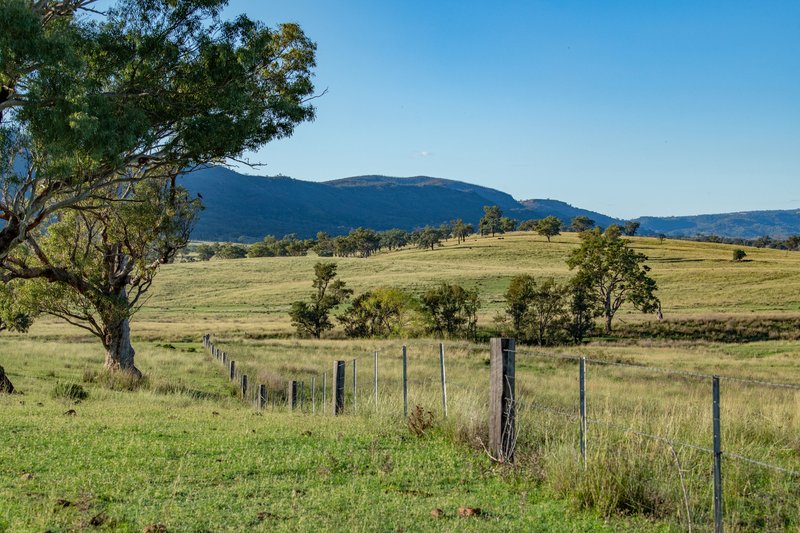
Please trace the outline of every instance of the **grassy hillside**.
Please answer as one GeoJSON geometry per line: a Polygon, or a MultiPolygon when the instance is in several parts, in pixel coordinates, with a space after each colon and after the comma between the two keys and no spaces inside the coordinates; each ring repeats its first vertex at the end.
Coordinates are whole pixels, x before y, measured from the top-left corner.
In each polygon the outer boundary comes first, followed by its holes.
{"type": "MultiPolygon", "coordinates": [[[[170,265],[163,268],[153,288],[151,299],[136,320],[145,331],[169,326],[176,334],[190,324],[199,329],[208,320],[214,320],[216,331],[232,330],[254,334],[289,333],[291,329],[287,313],[291,301],[306,298],[310,290],[314,264],[320,258],[310,257],[249,259],[170,265]]],[[[757,316],[800,317],[800,253],[747,248],[747,261],[736,263],[731,260],[733,247],[726,245],[634,237],[631,241],[635,247],[649,256],[653,276],[657,281],[666,320],[699,319],[727,316],[749,317],[757,316]]],[[[515,233],[499,237],[473,237],[461,245],[451,241],[434,251],[410,249],[377,255],[369,258],[337,258],[340,277],[358,292],[381,286],[397,286],[419,292],[443,280],[480,287],[483,305],[480,312],[480,323],[490,326],[493,316],[503,308],[502,295],[514,274],[529,273],[539,278],[551,276],[564,280],[571,274],[564,261],[579,241],[572,232],[556,237],[548,244],[544,238],[527,233],[515,233]]],[[[656,320],[632,310],[622,308],[618,323],[656,320]]]]}

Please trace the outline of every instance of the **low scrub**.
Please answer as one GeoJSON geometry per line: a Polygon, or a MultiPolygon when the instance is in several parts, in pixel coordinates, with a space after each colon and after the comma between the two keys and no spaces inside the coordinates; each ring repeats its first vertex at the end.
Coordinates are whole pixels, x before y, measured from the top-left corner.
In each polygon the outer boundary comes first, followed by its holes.
{"type": "Polygon", "coordinates": [[[733,317],[722,319],[667,320],[660,322],[646,322],[626,325],[615,329],[615,336],[623,338],[653,338],[671,340],[703,340],[711,342],[754,342],[772,340],[800,340],[800,318],[740,318],[733,317]]]}
{"type": "Polygon", "coordinates": [[[52,395],[53,398],[75,402],[78,402],[87,399],[89,395],[82,385],[74,383],[68,383],[58,382],[53,390],[52,395]]]}

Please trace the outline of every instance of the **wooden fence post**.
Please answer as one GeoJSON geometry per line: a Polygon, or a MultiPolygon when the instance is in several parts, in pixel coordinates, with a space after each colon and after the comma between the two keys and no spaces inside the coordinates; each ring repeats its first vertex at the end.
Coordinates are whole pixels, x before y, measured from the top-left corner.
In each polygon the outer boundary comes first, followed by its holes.
{"type": "Polygon", "coordinates": [[[259,391],[259,408],[263,410],[264,409],[267,402],[267,392],[266,385],[264,384],[260,384],[259,391]]]}
{"type": "Polygon", "coordinates": [[[248,386],[248,375],[244,374],[241,379],[241,384],[242,398],[245,399],[247,398],[248,386]]]}
{"type": "Polygon", "coordinates": [[[513,462],[516,442],[515,414],[516,410],[515,399],[515,340],[507,338],[492,338],[490,342],[490,380],[489,447],[492,455],[498,462],[509,463],[513,462]]]}
{"type": "Polygon", "coordinates": [[[229,373],[230,377],[230,380],[234,380],[235,378],[235,362],[234,360],[230,360],[230,369],[229,373]]]}
{"type": "Polygon", "coordinates": [[[298,388],[298,382],[293,380],[289,382],[287,393],[287,402],[290,410],[294,410],[297,404],[298,388]]]}
{"type": "Polygon", "coordinates": [[[333,399],[332,406],[332,412],[334,416],[342,414],[344,407],[345,375],[345,361],[338,360],[334,362],[333,373],[333,378],[332,395],[333,399]]]}

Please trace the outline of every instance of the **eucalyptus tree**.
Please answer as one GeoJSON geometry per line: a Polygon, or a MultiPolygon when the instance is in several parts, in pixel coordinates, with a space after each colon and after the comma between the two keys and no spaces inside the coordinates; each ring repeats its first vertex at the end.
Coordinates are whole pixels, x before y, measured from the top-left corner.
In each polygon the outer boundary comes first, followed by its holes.
{"type": "Polygon", "coordinates": [[[647,313],[656,311],[661,303],[655,295],[657,284],[649,275],[650,267],[646,264],[647,256],[630,248],[627,240],[619,238],[618,233],[612,232],[601,233],[598,228],[581,233],[581,246],[573,251],[566,262],[571,269],[577,269],[572,283],[589,293],[603,312],[606,335],[612,332],[612,321],[615,314],[624,303],[628,302],[641,311],[647,313]]]}
{"type": "Polygon", "coordinates": [[[316,47],[296,24],[281,24],[273,30],[244,16],[225,21],[220,16],[226,0],[123,0],[101,13],[92,0],[3,0],[0,9],[0,273],[5,288],[16,279],[37,280],[25,283],[39,308],[99,333],[107,350],[107,366],[136,373],[127,320],[150,285],[158,264],[171,260],[175,247],[185,243],[179,228],[191,220],[195,204],[175,182],[179,174],[208,163],[240,159],[245,151],[255,149],[274,139],[291,135],[298,124],[314,118],[312,73],[316,47]],[[146,209],[148,201],[165,209],[160,217],[146,209]],[[100,272],[111,277],[103,283],[97,279],[100,272]],[[141,237],[131,241],[130,230],[141,237]]]}
{"type": "Polygon", "coordinates": [[[134,359],[135,351],[131,342],[130,319],[141,306],[160,266],[173,261],[176,253],[186,245],[200,206],[198,198],[192,199],[181,187],[173,188],[168,181],[159,178],[136,181],[116,188],[117,202],[106,203],[103,199],[112,193],[104,190],[103,198],[85,202],[63,213],[38,236],[32,236],[5,258],[5,271],[15,278],[15,283],[25,280],[17,289],[35,312],[50,314],[89,331],[99,339],[105,350],[105,367],[109,370],[123,370],[139,376],[134,359]]]}

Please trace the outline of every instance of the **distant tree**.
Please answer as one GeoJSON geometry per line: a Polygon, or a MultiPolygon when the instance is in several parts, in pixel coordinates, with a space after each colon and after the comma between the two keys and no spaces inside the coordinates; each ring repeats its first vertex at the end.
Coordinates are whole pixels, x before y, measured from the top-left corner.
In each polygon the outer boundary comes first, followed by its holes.
{"type": "Polygon", "coordinates": [[[198,256],[199,260],[203,261],[207,261],[211,259],[215,255],[216,251],[214,247],[208,244],[199,244],[195,250],[198,256]]]}
{"type": "Polygon", "coordinates": [[[216,258],[221,259],[239,259],[247,257],[247,248],[241,245],[230,243],[224,243],[219,249],[215,255],[216,258]]]}
{"type": "Polygon", "coordinates": [[[468,231],[468,225],[464,223],[462,219],[457,219],[452,222],[453,235],[457,240],[458,243],[464,242],[471,232],[472,231],[468,231]]]}
{"type": "Polygon", "coordinates": [[[466,235],[465,236],[464,241],[466,240],[466,236],[469,236],[475,234],[475,230],[473,224],[469,223],[467,223],[465,227],[465,231],[466,235]]]}
{"type": "Polygon", "coordinates": [[[450,338],[457,337],[475,338],[477,333],[477,311],[480,306],[479,295],[477,289],[469,290],[457,284],[442,283],[423,294],[421,301],[427,324],[427,328],[430,333],[450,338]]]}
{"type": "Polygon", "coordinates": [[[597,229],[581,233],[581,246],[572,252],[567,262],[570,269],[578,269],[573,282],[592,293],[602,307],[605,320],[605,332],[610,335],[612,328],[612,318],[623,303],[629,302],[636,308],[646,313],[653,312],[658,308],[659,300],[654,294],[657,289],[657,284],[648,274],[650,268],[645,264],[647,256],[630,248],[626,240],[609,238],[597,229]]]}
{"type": "Polygon", "coordinates": [[[346,288],[346,283],[336,278],[337,263],[318,262],[314,265],[315,278],[312,285],[315,290],[312,294],[310,302],[298,301],[292,302],[289,314],[299,335],[320,338],[323,332],[333,328],[329,315],[333,308],[347,300],[352,293],[352,289],[346,288]]]}
{"type": "Polygon", "coordinates": [[[424,249],[429,248],[434,251],[436,245],[440,245],[441,239],[441,234],[439,230],[430,226],[426,226],[420,233],[418,237],[417,244],[418,247],[424,249]]]}
{"type": "Polygon", "coordinates": [[[552,237],[560,234],[561,222],[555,215],[550,215],[545,218],[538,221],[535,227],[538,234],[546,237],[548,242],[550,242],[552,237]]]}
{"type": "Polygon", "coordinates": [[[390,251],[401,248],[407,245],[409,241],[409,233],[401,229],[391,229],[380,233],[380,247],[388,249],[390,251]]]}
{"type": "Polygon", "coordinates": [[[583,340],[595,327],[595,319],[603,314],[603,310],[590,288],[575,278],[570,280],[567,289],[567,296],[568,318],[565,327],[567,333],[573,342],[577,344],[581,344],[583,340]]]}
{"type": "Polygon", "coordinates": [[[330,235],[325,232],[318,232],[316,236],[316,240],[311,249],[320,257],[330,257],[334,255],[335,251],[334,242],[330,235]]]}
{"type": "Polygon", "coordinates": [[[503,233],[506,233],[516,231],[519,224],[518,220],[507,217],[501,217],[500,222],[500,227],[503,233]]]}
{"type": "Polygon", "coordinates": [[[483,206],[484,215],[480,220],[480,231],[481,235],[486,235],[490,234],[493,236],[497,233],[503,233],[501,225],[502,212],[499,206],[483,206]]]}
{"type": "Polygon", "coordinates": [[[566,295],[566,289],[560,285],[552,278],[547,278],[535,288],[526,317],[530,338],[540,346],[555,344],[563,337],[564,326],[567,322],[566,295]]]}
{"type": "Polygon", "coordinates": [[[405,318],[412,306],[412,299],[407,293],[395,288],[380,288],[360,295],[354,299],[348,309],[337,319],[341,322],[348,337],[385,337],[401,333],[403,329],[405,318]]]}
{"type": "Polygon", "coordinates": [[[785,242],[786,246],[788,250],[800,250],[800,235],[794,235],[787,238],[785,242]]]}
{"type": "Polygon", "coordinates": [[[603,231],[603,235],[608,239],[613,240],[619,239],[622,235],[622,230],[619,225],[615,224],[611,224],[603,231]]]}
{"type": "Polygon", "coordinates": [[[529,309],[536,290],[536,283],[533,276],[526,274],[522,274],[514,277],[504,295],[506,303],[505,312],[511,323],[512,330],[517,339],[523,340],[526,339],[526,323],[529,309]]]}
{"type": "Polygon", "coordinates": [[[451,237],[453,232],[453,226],[449,223],[445,222],[440,225],[438,229],[440,236],[440,238],[446,241],[451,237]]]}
{"type": "Polygon", "coordinates": [[[580,232],[587,231],[591,229],[595,226],[595,221],[584,215],[580,215],[575,217],[571,221],[571,225],[572,231],[580,233],[580,232]]]}
{"type": "Polygon", "coordinates": [[[623,227],[623,231],[626,236],[634,236],[640,227],[640,223],[636,221],[626,221],[623,227]]]}
{"type": "Polygon", "coordinates": [[[370,256],[380,248],[380,236],[373,230],[361,227],[350,232],[348,238],[351,242],[352,247],[360,256],[365,258],[370,256]]]}
{"type": "Polygon", "coordinates": [[[746,256],[747,255],[745,251],[741,249],[735,249],[732,254],[733,258],[733,261],[737,262],[741,262],[746,256]]]}
{"type": "Polygon", "coordinates": [[[521,231],[535,231],[539,220],[535,219],[529,219],[520,223],[518,229],[521,231]]]}
{"type": "Polygon", "coordinates": [[[663,244],[667,236],[663,233],[659,233],[657,237],[658,237],[659,241],[659,244],[663,244]]]}

